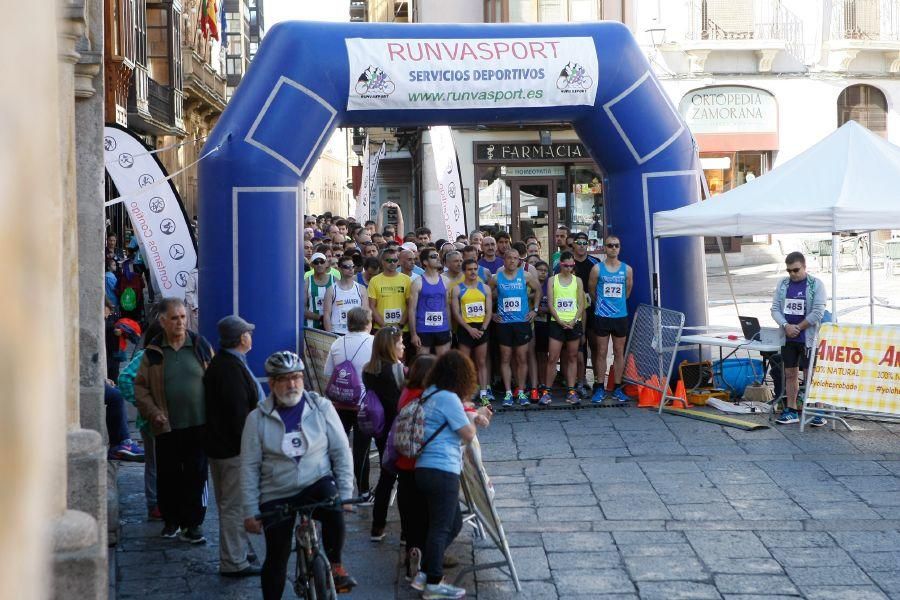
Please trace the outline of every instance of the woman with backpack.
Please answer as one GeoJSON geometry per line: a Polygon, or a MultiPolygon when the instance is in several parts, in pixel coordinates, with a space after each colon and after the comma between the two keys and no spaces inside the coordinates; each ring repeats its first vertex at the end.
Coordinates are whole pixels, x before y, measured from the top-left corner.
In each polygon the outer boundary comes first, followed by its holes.
{"type": "Polygon", "coordinates": [[[334,404],[348,438],[353,430],[352,451],[355,478],[359,495],[371,500],[369,480],[369,464],[368,455],[371,442],[371,437],[361,432],[357,421],[358,403],[366,390],[362,382],[363,369],[372,357],[373,337],[370,332],[372,323],[371,314],[368,308],[360,306],[352,309],[347,313],[346,324],[349,333],[333,341],[324,368],[324,374],[327,380],[326,395],[334,404]]]}
{"type": "Polygon", "coordinates": [[[424,599],[459,598],[465,596],[465,589],[443,582],[443,554],[461,530],[462,517],[459,505],[460,475],[462,468],[461,443],[469,443],[475,436],[475,424],[486,426],[489,422],[489,411],[487,407],[480,409],[471,423],[461,400],[470,398],[477,389],[476,372],[472,361],[457,350],[450,350],[439,358],[429,372],[423,397],[428,399],[422,404],[424,411],[424,439],[429,441],[424,447],[416,460],[415,481],[427,511],[427,531],[422,564],[423,573],[418,573],[412,583],[413,589],[422,590],[424,599]]]}
{"type": "MultiPolygon", "coordinates": [[[[363,384],[368,392],[374,393],[380,402],[384,412],[384,425],[380,434],[375,439],[379,454],[379,465],[384,454],[387,437],[397,413],[397,405],[405,378],[405,372],[403,364],[404,348],[401,329],[394,326],[388,326],[379,330],[374,337],[371,358],[364,368],[363,375],[363,384]]],[[[397,475],[381,467],[381,470],[375,492],[371,538],[373,542],[383,541],[390,498],[397,475]]]]}
{"type": "MultiPolygon", "coordinates": [[[[427,533],[427,515],[425,511],[424,499],[419,492],[415,482],[415,473],[416,459],[399,455],[395,463],[398,481],[398,493],[397,498],[401,524],[401,530],[405,537],[407,552],[405,563],[408,580],[412,580],[420,570],[422,555],[427,533]]],[[[437,359],[434,354],[419,354],[410,367],[405,386],[398,402],[398,412],[411,402],[421,399],[425,386],[425,381],[437,359]]]]}

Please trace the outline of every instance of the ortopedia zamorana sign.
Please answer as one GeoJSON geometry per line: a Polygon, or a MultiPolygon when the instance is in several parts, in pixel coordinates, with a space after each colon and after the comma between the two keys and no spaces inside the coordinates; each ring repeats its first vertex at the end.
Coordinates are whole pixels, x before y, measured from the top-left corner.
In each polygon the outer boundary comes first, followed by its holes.
{"type": "Polygon", "coordinates": [[[774,96],[765,90],[741,86],[718,86],[694,90],[683,97],[679,104],[679,111],[693,134],[731,133],[774,133],[778,131],[777,107],[774,96]]]}
{"type": "Polygon", "coordinates": [[[900,327],[869,325],[841,325],[826,323],[821,326],[815,347],[816,361],[805,403],[819,403],[863,411],[900,415],[900,327]]]}
{"type": "Polygon", "coordinates": [[[555,37],[547,38],[458,39],[346,39],[350,77],[347,110],[509,108],[590,105],[595,103],[599,74],[595,44],[591,37],[555,37]]]}

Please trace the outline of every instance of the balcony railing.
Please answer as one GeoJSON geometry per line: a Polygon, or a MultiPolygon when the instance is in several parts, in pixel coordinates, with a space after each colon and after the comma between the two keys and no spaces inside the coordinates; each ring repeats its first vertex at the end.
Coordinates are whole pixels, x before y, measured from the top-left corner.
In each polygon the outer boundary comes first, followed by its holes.
{"type": "Polygon", "coordinates": [[[719,41],[738,40],[777,41],[785,43],[785,50],[802,63],[804,59],[802,20],[782,5],[781,0],[691,0],[691,21],[688,38],[694,41],[719,41]]]}
{"type": "Polygon", "coordinates": [[[900,41],[900,2],[896,0],[832,0],[831,40],[893,41],[900,41]]]}
{"type": "Polygon", "coordinates": [[[174,114],[172,102],[172,90],[169,86],[162,85],[152,79],[149,79],[149,92],[148,96],[151,115],[157,119],[167,124],[174,124],[174,114]]]}

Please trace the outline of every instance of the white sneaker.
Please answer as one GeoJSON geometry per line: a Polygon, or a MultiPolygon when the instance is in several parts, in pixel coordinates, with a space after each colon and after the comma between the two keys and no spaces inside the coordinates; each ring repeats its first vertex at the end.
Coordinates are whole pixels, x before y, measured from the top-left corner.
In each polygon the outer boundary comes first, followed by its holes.
{"type": "Polygon", "coordinates": [[[442,581],[440,584],[426,584],[422,597],[425,600],[437,600],[450,599],[454,600],[462,598],[467,594],[464,588],[457,587],[442,581]]]}
{"type": "Polygon", "coordinates": [[[425,589],[426,585],[427,577],[425,573],[420,570],[413,579],[410,584],[411,588],[421,592],[425,589]]]}

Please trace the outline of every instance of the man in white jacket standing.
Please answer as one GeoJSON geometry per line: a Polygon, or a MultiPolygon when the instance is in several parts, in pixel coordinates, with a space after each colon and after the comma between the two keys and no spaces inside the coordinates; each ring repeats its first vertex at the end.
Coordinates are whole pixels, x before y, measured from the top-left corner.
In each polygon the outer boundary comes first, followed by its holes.
{"type": "MultiPolygon", "coordinates": [[[[352,460],[347,438],[340,420],[331,402],[315,393],[304,390],[303,363],[295,353],[285,351],[272,354],[265,363],[271,393],[247,417],[241,441],[241,481],[246,529],[253,533],[265,532],[266,558],[262,568],[261,582],[264,600],[281,599],[283,591],[296,517],[264,523],[254,516],[287,503],[298,505],[314,503],[334,498],[350,498],[353,490],[352,460]]],[[[321,523],[324,549],[330,563],[337,592],[347,592],[357,584],[340,563],[345,533],[343,512],[340,506],[316,509],[312,516],[321,523]]]]}

